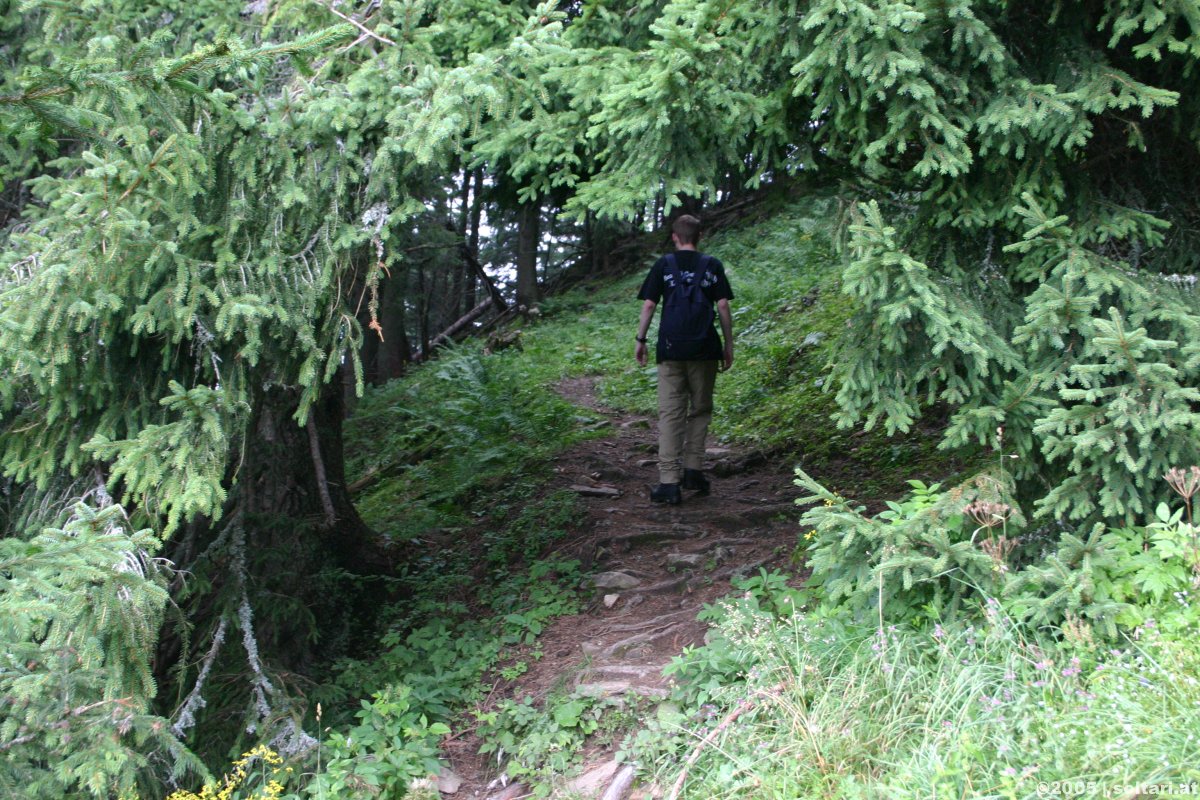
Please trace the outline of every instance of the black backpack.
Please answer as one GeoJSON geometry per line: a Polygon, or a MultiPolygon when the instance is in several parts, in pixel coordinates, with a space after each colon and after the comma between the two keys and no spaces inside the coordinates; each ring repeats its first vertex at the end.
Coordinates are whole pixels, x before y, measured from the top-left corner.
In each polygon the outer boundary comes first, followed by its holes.
{"type": "Polygon", "coordinates": [[[702,356],[713,330],[715,315],[713,303],[703,291],[702,286],[712,258],[705,254],[701,254],[699,265],[691,283],[685,281],[674,254],[666,254],[667,268],[674,279],[674,288],[667,293],[660,322],[660,334],[664,349],[664,360],[694,360],[702,356]]]}

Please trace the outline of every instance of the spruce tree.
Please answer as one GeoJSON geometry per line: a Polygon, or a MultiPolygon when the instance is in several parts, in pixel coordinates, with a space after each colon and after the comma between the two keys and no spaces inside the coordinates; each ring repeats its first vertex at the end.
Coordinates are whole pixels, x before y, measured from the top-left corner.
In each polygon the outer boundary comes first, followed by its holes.
{"type": "Polygon", "coordinates": [[[834,367],[843,425],[883,420],[889,429],[906,431],[928,403],[946,404],[954,412],[943,445],[990,444],[1020,457],[1014,464],[1042,517],[1137,519],[1169,492],[1161,477],[1169,467],[1195,462],[1200,454],[1195,408],[1197,296],[1192,289],[1196,260],[1197,98],[1189,89],[1200,52],[1200,32],[1183,4],[1068,4],[918,3],[880,5],[814,3],[803,19],[805,57],[795,65],[796,91],[812,98],[817,141],[829,156],[854,166],[869,182],[849,237],[845,289],[862,301],[857,330],[834,367]]]}
{"type": "MultiPolygon", "coordinates": [[[[233,618],[250,644],[262,639],[273,656],[290,628],[271,630],[242,610],[288,580],[305,603],[305,584],[251,562],[226,560],[252,546],[303,573],[332,554],[373,554],[341,481],[340,390],[324,391],[360,335],[343,298],[358,262],[335,248],[327,211],[339,203],[338,161],[329,161],[293,123],[285,99],[303,78],[291,62],[311,60],[349,37],[348,27],[301,35],[290,43],[249,45],[226,36],[176,55],[167,33],[132,41],[102,27],[132,9],[115,3],[96,21],[56,4],[27,4],[55,47],[8,77],[0,103],[6,145],[24,154],[29,173],[6,175],[23,183],[27,198],[5,236],[0,329],[0,467],[36,508],[73,476],[86,495],[112,491],[134,530],[151,527],[172,541],[169,554],[192,573],[184,608],[196,608],[200,647],[208,647],[207,635],[233,618]],[[281,142],[279,149],[261,147],[265,136],[281,142]],[[307,208],[306,191],[320,203],[307,208]]],[[[117,546],[82,557],[75,547],[49,548],[26,569],[21,541],[36,546],[45,523],[35,514],[26,527],[13,531],[9,603],[106,579],[123,605],[95,621],[76,600],[26,609],[4,636],[30,673],[3,709],[3,747],[14,754],[4,780],[36,787],[42,797],[78,792],[106,798],[125,791],[155,749],[179,766],[187,756],[164,721],[146,716],[157,686],[149,674],[165,597],[158,584],[133,584],[117,546]],[[104,727],[108,750],[81,748],[68,760],[51,758],[57,740],[102,718],[120,723],[104,727]],[[143,627],[128,630],[116,625],[125,614],[138,616],[143,627]]],[[[268,680],[248,645],[248,694],[268,680]]],[[[250,703],[252,724],[274,710],[250,703]]]]}

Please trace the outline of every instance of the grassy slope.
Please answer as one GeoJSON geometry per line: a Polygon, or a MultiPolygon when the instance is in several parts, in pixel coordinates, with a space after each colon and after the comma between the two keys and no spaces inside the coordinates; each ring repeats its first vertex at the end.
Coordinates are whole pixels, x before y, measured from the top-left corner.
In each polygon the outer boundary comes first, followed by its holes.
{"type": "MultiPolygon", "coordinates": [[[[539,319],[522,327],[521,348],[484,356],[479,342],[465,344],[403,379],[369,391],[346,428],[350,479],[374,478],[355,499],[367,522],[396,542],[454,536],[454,532],[481,525],[502,529],[544,480],[547,459],[585,436],[599,435],[594,414],[565,404],[552,389],[555,382],[568,376],[597,375],[601,401],[618,409],[654,414],[655,368],[639,368],[632,357],[639,302],[635,298],[649,260],[632,275],[546,299],[539,319]]],[[[936,481],[964,472],[964,462],[936,450],[938,436],[920,428],[911,436],[888,438],[880,431],[837,430],[829,420],[835,406],[825,375],[853,305],[841,292],[825,226],[831,201],[809,198],[794,202],[780,202],[759,213],[759,221],[714,235],[703,247],[724,261],[734,289],[735,366],[718,380],[712,441],[733,440],[756,446],[776,457],[782,470],[797,465],[845,497],[873,505],[906,492],[906,479],[936,481]]],[[[420,556],[445,575],[455,572],[444,547],[420,556]]]]}
{"type": "MultiPolygon", "coordinates": [[[[786,584],[764,581],[710,616],[718,626],[711,644],[682,658],[677,671],[687,680],[675,698],[639,722],[644,732],[624,745],[627,754],[669,786],[701,734],[731,708],[751,708],[719,746],[707,748],[689,774],[685,797],[1033,797],[1038,780],[1080,779],[1102,788],[1138,781],[1193,779],[1200,754],[1188,733],[1154,735],[1155,719],[1180,732],[1198,728],[1196,682],[1174,677],[1195,672],[1197,653],[1168,641],[1108,654],[1084,634],[1065,638],[1020,630],[998,613],[925,632],[903,627],[877,642],[874,630],[793,611],[786,584]],[[777,697],[765,690],[783,680],[787,688],[777,697]]],[[[539,559],[576,514],[573,497],[539,493],[548,457],[596,431],[594,416],[560,401],[551,387],[562,376],[597,375],[603,401],[618,408],[653,413],[654,369],[638,369],[632,358],[639,274],[549,299],[541,319],[523,329],[523,350],[484,356],[477,345],[465,346],[366,397],[347,433],[352,472],[380,476],[356,498],[369,521],[408,549],[410,564],[401,580],[414,595],[385,615],[394,625],[376,654],[344,664],[329,698],[344,707],[356,692],[400,683],[411,688],[406,712],[441,720],[478,700],[480,678],[490,669],[520,670],[514,651],[536,658],[536,632],[547,617],[572,611],[577,567],[539,559]]],[[[736,293],[737,364],[719,382],[715,436],[749,442],[797,464],[841,494],[865,501],[901,494],[909,477],[939,481],[963,466],[935,451],[936,429],[902,439],[835,429],[829,421],[833,400],[822,380],[852,307],[840,291],[822,221],[827,210],[819,199],[781,207],[753,225],[715,235],[704,247],[725,261],[736,293]]],[[[359,712],[358,745],[369,753],[373,727],[389,724],[379,702],[359,712]]],[[[548,708],[518,729],[568,733],[548,708]]],[[[331,761],[329,781],[351,774],[331,761]]],[[[361,763],[363,753],[349,752],[340,764],[361,763]]]]}

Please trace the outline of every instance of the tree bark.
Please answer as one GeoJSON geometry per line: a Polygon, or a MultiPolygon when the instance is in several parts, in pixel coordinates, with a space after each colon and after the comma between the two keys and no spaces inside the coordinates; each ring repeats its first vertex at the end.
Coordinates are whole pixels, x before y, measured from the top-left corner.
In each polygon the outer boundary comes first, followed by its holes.
{"type": "Polygon", "coordinates": [[[536,200],[521,204],[518,220],[518,243],[516,299],[518,306],[532,307],[537,304],[538,294],[536,269],[540,234],[540,201],[536,200]]]}
{"type": "Polygon", "coordinates": [[[417,262],[417,287],[418,291],[417,302],[418,326],[418,340],[421,351],[426,353],[429,348],[430,331],[429,326],[429,295],[426,285],[426,274],[424,262],[417,262]]]}
{"type": "MultiPolygon", "coordinates": [[[[451,283],[449,305],[450,317],[456,319],[473,306],[473,301],[465,297],[464,287],[471,274],[469,265],[464,261],[455,266],[451,276],[451,283]]],[[[464,169],[462,173],[462,182],[459,200],[459,213],[457,233],[465,242],[469,234],[468,230],[470,219],[472,173],[464,169]]]]}
{"type": "MultiPolygon", "coordinates": [[[[344,389],[340,375],[324,387],[304,426],[295,420],[299,397],[298,389],[273,386],[258,390],[244,442],[233,456],[228,483],[232,484],[223,518],[216,523],[195,522],[203,531],[167,553],[190,577],[179,600],[192,620],[208,620],[232,614],[244,592],[254,610],[254,637],[262,655],[273,667],[303,672],[315,662],[338,656],[330,641],[348,642],[370,628],[381,599],[368,593],[354,576],[390,575],[394,567],[378,536],[362,521],[347,491],[342,436],[344,389]]],[[[157,673],[166,682],[181,653],[179,632],[168,627],[160,639],[157,673]]]]}
{"type": "Polygon", "coordinates": [[[545,240],[545,246],[542,251],[541,262],[542,276],[541,287],[549,287],[553,278],[551,271],[554,258],[554,238],[556,234],[556,225],[557,219],[555,214],[549,213],[546,220],[546,235],[538,237],[545,240]]]}
{"type": "MultiPolygon", "coordinates": [[[[407,337],[405,331],[403,282],[398,274],[385,278],[381,298],[379,315],[384,339],[378,343],[374,374],[376,383],[383,383],[403,375],[409,357],[407,337]]],[[[368,332],[368,337],[379,338],[372,332],[368,332]]]]}
{"type": "MultiPolygon", "coordinates": [[[[294,419],[299,397],[298,390],[273,387],[262,390],[256,403],[246,443],[245,456],[237,484],[238,500],[243,517],[282,517],[311,532],[326,555],[333,556],[337,564],[357,574],[381,574],[390,568],[372,531],[360,517],[346,489],[345,466],[343,448],[343,396],[340,379],[327,384],[310,410],[309,421],[313,434],[294,419]]],[[[287,548],[296,547],[293,527],[278,540],[268,536],[271,543],[287,548]]]]}
{"type": "MultiPolygon", "coordinates": [[[[476,264],[478,263],[482,209],[483,170],[477,167],[473,175],[472,201],[470,214],[469,229],[466,235],[466,247],[476,264]]],[[[469,264],[464,279],[464,287],[463,308],[473,308],[477,301],[477,278],[474,264],[469,264]]]]}

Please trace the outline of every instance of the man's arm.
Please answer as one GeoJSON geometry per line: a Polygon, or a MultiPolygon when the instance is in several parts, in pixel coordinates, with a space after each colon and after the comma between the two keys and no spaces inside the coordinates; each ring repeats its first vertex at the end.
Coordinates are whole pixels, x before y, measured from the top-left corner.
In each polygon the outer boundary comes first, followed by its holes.
{"type": "MultiPolygon", "coordinates": [[[[636,336],[637,340],[643,340],[647,338],[647,333],[657,305],[655,301],[646,299],[644,302],[640,314],[638,329],[636,336]]],[[[639,365],[645,366],[647,362],[647,346],[645,341],[638,341],[635,350],[635,357],[639,365]]]]}
{"type": "Polygon", "coordinates": [[[722,337],[724,344],[722,371],[729,370],[733,363],[733,342],[731,310],[727,299],[723,298],[717,301],[717,310],[722,332],[722,337]]]}

